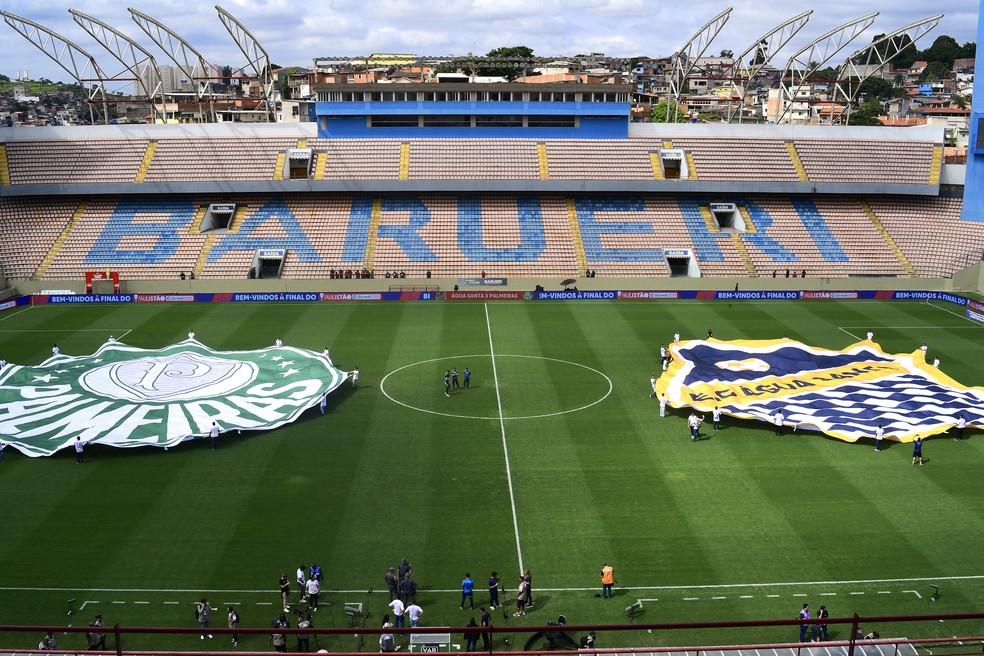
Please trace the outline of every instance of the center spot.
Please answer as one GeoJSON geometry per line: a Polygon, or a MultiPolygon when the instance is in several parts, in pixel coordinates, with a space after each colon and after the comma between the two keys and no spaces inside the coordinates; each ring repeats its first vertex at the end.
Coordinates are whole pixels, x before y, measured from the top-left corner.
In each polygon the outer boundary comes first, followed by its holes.
{"type": "Polygon", "coordinates": [[[495,354],[495,373],[488,353],[429,359],[405,365],[390,372],[380,382],[380,390],[390,400],[409,409],[436,415],[466,419],[499,420],[496,390],[496,373],[504,420],[530,419],[560,415],[584,410],[603,401],[611,394],[613,387],[611,379],[597,369],[575,362],[542,356],[495,354]],[[450,398],[444,395],[443,373],[457,367],[459,389],[452,388],[450,398]],[[466,367],[471,371],[470,387],[465,389],[463,372],[466,367]]]}

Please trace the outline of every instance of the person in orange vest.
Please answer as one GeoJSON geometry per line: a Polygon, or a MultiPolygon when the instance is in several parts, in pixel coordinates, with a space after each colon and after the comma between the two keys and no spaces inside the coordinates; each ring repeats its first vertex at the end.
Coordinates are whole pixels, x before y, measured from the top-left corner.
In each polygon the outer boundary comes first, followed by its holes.
{"type": "Polygon", "coordinates": [[[614,573],[614,568],[606,562],[604,562],[601,569],[602,597],[605,598],[612,598],[612,589],[615,582],[614,573]]]}

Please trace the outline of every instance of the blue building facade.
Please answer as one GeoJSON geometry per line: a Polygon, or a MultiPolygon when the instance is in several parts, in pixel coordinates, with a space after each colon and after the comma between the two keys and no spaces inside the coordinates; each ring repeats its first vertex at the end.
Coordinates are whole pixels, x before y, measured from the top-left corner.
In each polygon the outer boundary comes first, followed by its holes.
{"type": "Polygon", "coordinates": [[[541,85],[504,84],[412,84],[324,85],[317,89],[318,101],[314,107],[319,136],[327,138],[570,138],[623,139],[628,137],[631,87],[618,85],[557,84],[541,85]]]}
{"type": "MultiPolygon", "coordinates": [[[[962,214],[962,219],[973,221],[984,221],[984,51],[979,47],[976,54],[974,86],[969,141],[962,214]]],[[[977,43],[981,44],[984,37],[984,0],[979,7],[977,43]]]]}

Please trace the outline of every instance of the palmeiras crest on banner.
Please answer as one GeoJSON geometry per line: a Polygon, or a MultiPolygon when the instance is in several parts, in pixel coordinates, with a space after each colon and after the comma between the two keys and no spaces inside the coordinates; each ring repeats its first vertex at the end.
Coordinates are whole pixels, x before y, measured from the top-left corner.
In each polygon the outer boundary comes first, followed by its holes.
{"type": "Polygon", "coordinates": [[[725,415],[771,422],[777,411],[783,412],[785,425],[818,431],[849,442],[874,435],[878,425],[883,427],[886,439],[907,442],[941,433],[955,426],[962,415],[968,426],[984,427],[984,387],[965,387],[926,362],[921,349],[909,354],[887,354],[873,341],[861,341],[838,351],[811,346],[791,339],[726,341],[713,339],[676,342],[670,346],[671,364],[657,382],[657,393],[665,395],[669,405],[676,408],[690,407],[708,413],[718,406],[725,415]]]}
{"type": "Polygon", "coordinates": [[[69,446],[79,437],[85,442],[120,447],[151,446],[170,447],[189,437],[207,435],[214,420],[225,430],[268,430],[291,422],[346,380],[349,374],[334,367],[328,357],[305,349],[283,346],[244,351],[215,351],[192,338],[154,351],[110,341],[88,356],[55,355],[37,366],[7,365],[0,373],[0,439],[28,456],[46,456],[69,446]]]}

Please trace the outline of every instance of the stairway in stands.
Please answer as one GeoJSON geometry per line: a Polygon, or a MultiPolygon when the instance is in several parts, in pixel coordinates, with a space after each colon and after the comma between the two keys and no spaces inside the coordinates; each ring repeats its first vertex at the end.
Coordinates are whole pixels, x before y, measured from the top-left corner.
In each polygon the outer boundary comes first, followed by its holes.
{"type": "Polygon", "coordinates": [[[862,209],[871,221],[886,243],[891,249],[899,261],[910,276],[917,276],[916,271],[906,256],[901,250],[870,206],[867,201],[862,200],[860,203],[862,209]]]}
{"type": "Polygon", "coordinates": [[[786,142],[786,148],[793,166],[796,171],[798,178],[800,182],[808,182],[809,179],[795,145],[793,142],[786,142]]]}
{"type": "Polygon", "coordinates": [[[0,185],[10,185],[10,180],[6,147],[4,144],[0,144],[0,185]]]}
{"type": "Polygon", "coordinates": [[[572,198],[566,199],[568,220],[578,268],[578,275],[581,275],[587,268],[585,251],[580,230],[579,220],[578,220],[575,202],[572,198]]]}
{"type": "Polygon", "coordinates": [[[373,202],[367,237],[363,268],[371,271],[374,267],[373,263],[377,244],[379,226],[381,221],[382,199],[376,198],[373,202]]]}
{"type": "Polygon", "coordinates": [[[158,144],[156,140],[151,140],[148,144],[134,181],[136,183],[143,183],[145,180],[157,149],[158,144]]]}
{"type": "Polygon", "coordinates": [[[72,232],[75,226],[84,214],[88,204],[83,200],[78,206],[71,217],[34,273],[32,277],[33,280],[41,280],[44,276],[47,270],[54,261],[62,247],[72,232]]]}

